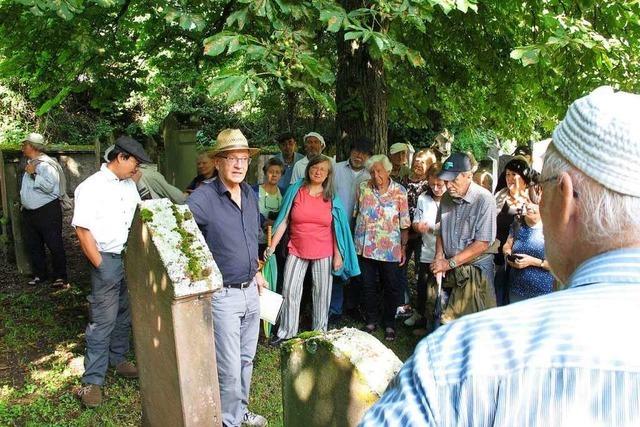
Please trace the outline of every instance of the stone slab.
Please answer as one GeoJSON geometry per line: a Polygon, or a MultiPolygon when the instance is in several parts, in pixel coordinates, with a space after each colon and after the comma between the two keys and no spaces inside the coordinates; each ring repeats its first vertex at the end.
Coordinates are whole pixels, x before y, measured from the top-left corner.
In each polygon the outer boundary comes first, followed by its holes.
{"type": "Polygon", "coordinates": [[[390,382],[401,368],[402,363],[393,352],[370,334],[351,328],[345,328],[324,333],[306,333],[285,343],[282,348],[281,362],[284,420],[285,426],[356,426],[364,414],[382,395],[390,382]]]}
{"type": "Polygon", "coordinates": [[[213,292],[221,288],[222,278],[209,250],[187,207],[183,205],[174,205],[167,199],[141,201],[131,228],[125,256],[125,270],[129,289],[136,356],[139,372],[144,426],[178,426],[193,427],[222,425],[211,304],[213,292]],[[196,260],[197,269],[188,267],[196,260]],[[188,245],[183,245],[185,237],[188,245]]]}

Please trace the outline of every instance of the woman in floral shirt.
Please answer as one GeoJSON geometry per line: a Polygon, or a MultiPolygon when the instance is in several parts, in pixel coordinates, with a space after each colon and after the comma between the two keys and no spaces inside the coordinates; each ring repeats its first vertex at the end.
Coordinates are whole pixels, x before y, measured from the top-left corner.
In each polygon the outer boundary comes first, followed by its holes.
{"type": "Polygon", "coordinates": [[[385,328],[385,340],[395,340],[395,320],[396,308],[401,303],[402,293],[400,274],[400,268],[406,261],[406,247],[408,236],[408,229],[411,223],[408,210],[407,193],[404,187],[390,179],[392,164],[385,155],[376,155],[371,157],[367,163],[367,167],[371,175],[371,180],[361,183],[355,208],[356,222],[354,237],[356,251],[359,256],[362,275],[366,325],[363,329],[369,332],[375,331],[380,318],[378,310],[380,296],[377,287],[377,276],[379,275],[383,290],[383,310],[382,323],[385,328]]]}

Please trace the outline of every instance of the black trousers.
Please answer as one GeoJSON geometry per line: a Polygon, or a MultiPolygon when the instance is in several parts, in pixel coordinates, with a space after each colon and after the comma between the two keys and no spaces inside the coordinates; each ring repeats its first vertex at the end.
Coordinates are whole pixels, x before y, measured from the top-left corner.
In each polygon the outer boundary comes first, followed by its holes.
{"type": "Polygon", "coordinates": [[[401,272],[398,262],[388,262],[359,257],[361,270],[363,298],[365,313],[365,320],[367,324],[379,324],[379,308],[381,298],[382,300],[382,323],[385,328],[395,328],[395,320],[396,310],[401,301],[402,293],[400,278],[401,272]],[[381,291],[378,285],[378,275],[380,279],[381,291]]]}
{"type": "Polygon", "coordinates": [[[67,281],[66,260],[62,237],[62,211],[60,201],[56,199],[34,210],[24,209],[22,211],[25,245],[29,254],[34,276],[44,279],[48,277],[47,270],[45,250],[45,244],[52,255],[53,278],[67,281]]]}

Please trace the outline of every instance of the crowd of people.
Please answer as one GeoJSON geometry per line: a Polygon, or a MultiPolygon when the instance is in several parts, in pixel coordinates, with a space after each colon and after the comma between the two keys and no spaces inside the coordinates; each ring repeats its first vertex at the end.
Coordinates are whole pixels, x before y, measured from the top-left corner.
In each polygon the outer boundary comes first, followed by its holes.
{"type": "MultiPolygon", "coordinates": [[[[339,163],[322,154],[327,144],[321,134],[311,131],[303,137],[305,155],[298,153],[295,136],[288,132],[277,137],[281,153],[265,161],[263,182],[252,187],[244,181],[252,159],[258,152],[238,129],[222,130],[212,149],[198,157],[198,175],[183,194],[223,276],[223,289],[212,297],[223,425],[266,425],[267,419],[246,409],[259,331],[259,294],[266,283],[259,270],[259,261],[275,255],[280,267],[278,290],[284,298],[280,319],[269,342],[275,347],[299,333],[303,290],[307,283],[311,290],[312,329],[323,331],[345,314],[359,319],[369,334],[382,327],[385,339],[393,342],[400,319],[419,336],[436,330],[421,343],[380,402],[366,415],[363,425],[394,424],[401,418],[414,425],[504,423],[514,406],[524,408],[522,399],[512,399],[521,384],[540,384],[525,395],[537,404],[526,408],[555,408],[557,414],[566,405],[584,406],[569,384],[551,371],[562,365],[568,375],[579,375],[583,365],[570,363],[582,351],[593,351],[593,367],[637,365],[627,355],[601,354],[585,331],[563,336],[562,327],[578,316],[596,332],[607,333],[583,309],[600,310],[599,301],[609,298],[598,282],[638,283],[638,251],[623,248],[637,246],[638,173],[636,167],[611,150],[631,150],[633,159],[640,160],[639,131],[626,110],[640,107],[637,96],[602,88],[573,104],[555,132],[541,174],[531,167],[531,151],[520,147],[494,182],[469,152],[442,153],[442,133],[434,146],[415,152],[410,144],[394,143],[388,155],[374,152],[374,144],[365,138],[352,140],[348,159],[339,163]],[[544,402],[535,393],[552,388],[557,397],[544,402]],[[550,349],[537,344],[548,339],[564,345],[550,349]],[[606,272],[605,263],[620,265],[621,272],[606,272]],[[481,405],[473,399],[480,388],[486,393],[481,405]],[[612,155],[599,158],[592,146],[612,155]],[[553,293],[555,289],[569,286],[569,292],[553,293]],[[484,311],[497,306],[508,306],[498,311],[484,311]]],[[[123,135],[105,156],[107,163],[76,189],[73,222],[82,250],[92,266],[91,319],[86,331],[87,349],[81,396],[87,407],[101,404],[101,387],[109,363],[123,376],[136,377],[138,369],[126,359],[130,319],[121,253],[140,196],[162,197],[149,180],[140,186],[140,164],[151,162],[139,143],[123,135]]],[[[27,228],[40,216],[60,225],[59,205],[52,207],[63,192],[55,164],[45,158],[41,136],[33,134],[25,138],[23,152],[29,160],[22,183],[23,211],[27,228]]],[[[30,248],[36,271],[32,285],[45,278],[43,244],[53,250],[56,283],[67,281],[58,233],[46,235],[33,228],[30,248]]],[[[616,292],[631,297],[608,301],[609,307],[633,304],[636,289],[619,286],[616,292]]],[[[639,419],[638,406],[622,404],[621,420],[639,419]]],[[[638,372],[623,368],[631,391],[640,388],[638,372]]],[[[523,408],[513,425],[526,425],[532,414],[523,408]]],[[[621,313],[632,325],[638,309],[621,313]]],[[[619,393],[612,383],[603,393],[619,393]]],[[[600,406],[612,403],[598,396],[600,406]]]]}

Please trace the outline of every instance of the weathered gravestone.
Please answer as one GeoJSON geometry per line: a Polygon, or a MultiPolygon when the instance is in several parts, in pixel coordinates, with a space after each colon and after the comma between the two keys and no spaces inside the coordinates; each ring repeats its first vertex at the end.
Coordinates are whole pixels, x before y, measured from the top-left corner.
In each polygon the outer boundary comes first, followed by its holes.
{"type": "Polygon", "coordinates": [[[345,328],[324,333],[314,332],[303,334],[283,344],[281,352],[281,365],[283,396],[284,426],[324,427],[329,426],[356,426],[368,408],[380,398],[388,384],[401,368],[402,363],[393,352],[370,334],[351,328],[345,328]]]}
{"type": "Polygon", "coordinates": [[[213,292],[221,288],[222,278],[203,237],[186,206],[173,204],[167,199],[141,201],[130,231],[125,258],[125,268],[130,297],[136,357],[139,370],[144,425],[153,426],[221,426],[219,390],[216,366],[211,301],[213,292]]]}
{"type": "Polygon", "coordinates": [[[196,175],[196,161],[197,157],[196,140],[198,129],[184,126],[190,126],[195,125],[192,123],[182,124],[174,114],[170,114],[165,119],[163,123],[162,132],[164,143],[164,153],[161,164],[160,171],[169,183],[180,189],[185,189],[187,186],[196,175]]]}

